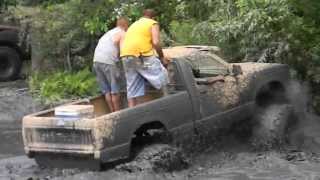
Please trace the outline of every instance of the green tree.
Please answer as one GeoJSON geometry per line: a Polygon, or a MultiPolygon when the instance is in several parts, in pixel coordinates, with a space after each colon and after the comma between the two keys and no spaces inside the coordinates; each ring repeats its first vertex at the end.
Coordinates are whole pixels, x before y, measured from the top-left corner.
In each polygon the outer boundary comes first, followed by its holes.
{"type": "Polygon", "coordinates": [[[1,0],[0,3],[0,12],[7,10],[8,7],[10,6],[14,6],[18,3],[17,2],[16,0],[1,0]]]}
{"type": "Polygon", "coordinates": [[[159,15],[158,20],[167,37],[177,44],[195,44],[216,45],[222,48],[227,58],[234,62],[247,61],[279,62],[288,64],[296,73],[298,78],[310,82],[315,95],[320,91],[320,0],[314,0],[200,0],[89,0],[17,0],[17,2],[9,0],[1,0],[0,9],[4,10],[9,6],[19,4],[15,11],[30,12],[30,8],[25,8],[26,4],[32,7],[31,13],[23,14],[19,17],[27,17],[29,23],[31,18],[33,41],[37,48],[36,52],[41,52],[44,65],[49,65],[55,68],[70,70],[82,69],[84,65],[90,65],[94,47],[98,39],[103,33],[112,28],[117,17],[122,16],[128,16],[131,22],[137,20],[142,14],[142,10],[146,8],[155,8],[159,15]]]}

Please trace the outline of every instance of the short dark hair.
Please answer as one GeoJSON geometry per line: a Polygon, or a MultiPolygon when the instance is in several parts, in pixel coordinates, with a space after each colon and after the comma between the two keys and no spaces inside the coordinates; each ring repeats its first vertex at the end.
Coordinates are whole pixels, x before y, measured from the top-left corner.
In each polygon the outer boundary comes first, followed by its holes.
{"type": "Polygon", "coordinates": [[[129,22],[129,19],[127,17],[123,16],[119,17],[118,17],[116,21],[117,22],[121,21],[125,21],[129,22]]]}
{"type": "Polygon", "coordinates": [[[153,18],[157,16],[157,14],[155,10],[153,9],[146,9],[143,11],[143,15],[147,17],[153,18]]]}

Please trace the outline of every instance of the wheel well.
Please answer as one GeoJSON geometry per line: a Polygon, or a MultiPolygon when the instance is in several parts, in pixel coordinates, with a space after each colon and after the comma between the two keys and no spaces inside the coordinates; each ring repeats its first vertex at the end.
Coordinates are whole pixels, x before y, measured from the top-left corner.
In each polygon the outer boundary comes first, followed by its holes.
{"type": "Polygon", "coordinates": [[[277,81],[273,81],[264,85],[259,89],[255,99],[255,101],[258,106],[263,106],[261,107],[267,106],[271,104],[282,104],[288,102],[288,99],[286,93],[286,89],[282,82],[277,81]]]}
{"type": "Polygon", "coordinates": [[[133,133],[137,136],[141,135],[141,133],[145,133],[149,130],[165,130],[165,128],[164,124],[159,121],[152,121],[154,122],[149,122],[142,125],[133,133]]]}
{"type": "Polygon", "coordinates": [[[165,126],[162,122],[158,121],[152,121],[154,122],[149,122],[141,125],[134,133],[132,138],[131,139],[131,151],[135,151],[138,149],[140,149],[146,145],[147,145],[159,142],[165,142],[170,141],[170,140],[167,135],[167,130],[165,126]]]}

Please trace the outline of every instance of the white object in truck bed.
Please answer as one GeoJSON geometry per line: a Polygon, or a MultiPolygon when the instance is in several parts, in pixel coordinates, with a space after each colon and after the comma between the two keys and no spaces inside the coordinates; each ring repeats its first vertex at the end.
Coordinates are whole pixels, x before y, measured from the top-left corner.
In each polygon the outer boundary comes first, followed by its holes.
{"type": "Polygon", "coordinates": [[[67,106],[62,106],[55,108],[55,116],[59,117],[72,118],[92,118],[94,114],[94,106],[92,105],[65,105],[67,106]]]}

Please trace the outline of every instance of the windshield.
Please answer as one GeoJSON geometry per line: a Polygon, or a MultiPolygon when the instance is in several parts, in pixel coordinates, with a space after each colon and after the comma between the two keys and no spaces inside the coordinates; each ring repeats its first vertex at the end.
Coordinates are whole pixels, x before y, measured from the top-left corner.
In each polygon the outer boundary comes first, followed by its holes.
{"type": "Polygon", "coordinates": [[[229,68],[228,70],[229,65],[222,59],[218,56],[210,52],[204,51],[200,51],[185,57],[185,59],[191,66],[193,70],[196,77],[207,77],[219,75],[225,75],[229,73],[229,68]]]}

